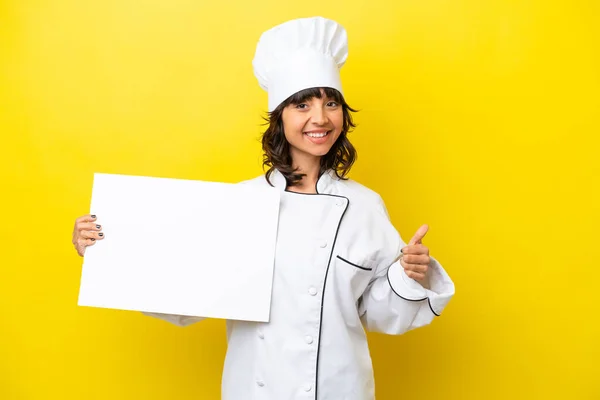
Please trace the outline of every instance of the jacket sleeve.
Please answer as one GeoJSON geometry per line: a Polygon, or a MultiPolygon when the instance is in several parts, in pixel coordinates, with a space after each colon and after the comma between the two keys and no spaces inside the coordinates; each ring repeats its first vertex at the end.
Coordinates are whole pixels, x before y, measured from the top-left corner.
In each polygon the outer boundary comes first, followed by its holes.
{"type": "Polygon", "coordinates": [[[142,312],[142,314],[153,317],[161,319],[181,327],[184,327],[196,323],[207,318],[202,317],[198,317],[179,315],[158,313],[146,312],[142,312]]]}
{"type": "Polygon", "coordinates": [[[384,216],[382,229],[386,230],[386,246],[391,246],[392,250],[377,266],[374,274],[365,291],[359,300],[358,308],[362,323],[368,331],[397,335],[428,324],[437,316],[439,316],[454,294],[455,290],[453,282],[440,263],[434,258],[430,256],[429,274],[429,284],[427,288],[407,276],[399,260],[401,250],[405,245],[400,236],[389,220],[389,216],[383,203],[380,199],[381,210],[384,216]]]}

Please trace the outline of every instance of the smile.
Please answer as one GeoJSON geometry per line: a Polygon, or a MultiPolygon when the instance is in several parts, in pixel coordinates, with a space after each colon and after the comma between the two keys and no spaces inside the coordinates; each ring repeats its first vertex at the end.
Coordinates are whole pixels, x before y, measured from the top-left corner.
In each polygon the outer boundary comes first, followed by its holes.
{"type": "Polygon", "coordinates": [[[306,135],[312,138],[322,138],[329,134],[332,131],[328,131],[326,132],[305,132],[306,135]]]}

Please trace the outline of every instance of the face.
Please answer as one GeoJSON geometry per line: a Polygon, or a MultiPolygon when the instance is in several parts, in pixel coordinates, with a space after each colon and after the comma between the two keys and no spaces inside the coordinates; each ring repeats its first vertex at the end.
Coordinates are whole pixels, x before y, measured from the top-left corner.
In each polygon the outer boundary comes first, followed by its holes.
{"type": "Polygon", "coordinates": [[[291,104],[284,108],[282,115],[285,136],[290,145],[290,153],[294,161],[299,158],[314,157],[318,159],[327,154],[340,135],[343,127],[343,110],[342,105],[327,97],[321,88],[321,98],[312,98],[298,104],[291,104]]]}

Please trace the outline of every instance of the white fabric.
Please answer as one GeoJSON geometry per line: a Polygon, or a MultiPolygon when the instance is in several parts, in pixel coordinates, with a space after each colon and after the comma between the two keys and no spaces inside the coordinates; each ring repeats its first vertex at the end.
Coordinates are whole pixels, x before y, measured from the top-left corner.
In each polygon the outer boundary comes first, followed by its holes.
{"type": "MultiPolygon", "coordinates": [[[[390,221],[380,195],[351,180],[339,180],[331,173],[323,174],[317,182],[317,195],[299,194],[285,191],[285,179],[277,170],[270,181],[282,190],[273,286],[271,316],[268,324],[227,320],[228,348],[222,379],[222,400],[266,400],[299,399],[328,400],[374,400],[374,385],[372,365],[365,330],[397,335],[430,323],[444,308],[454,293],[454,284],[435,258],[431,265],[430,291],[406,276],[396,261],[405,244],[390,221]]],[[[199,320],[169,315],[149,314],[179,325],[187,325],[199,320]]],[[[242,183],[252,185],[268,185],[262,176],[242,183]]]]}
{"type": "Polygon", "coordinates": [[[254,58],[252,62],[255,75],[261,87],[268,92],[268,107],[269,113],[290,96],[301,90],[314,87],[330,87],[336,89],[343,94],[339,71],[346,61],[348,54],[347,34],[344,28],[336,22],[320,17],[312,17],[292,20],[274,27],[263,33],[258,42],[254,58]]]}

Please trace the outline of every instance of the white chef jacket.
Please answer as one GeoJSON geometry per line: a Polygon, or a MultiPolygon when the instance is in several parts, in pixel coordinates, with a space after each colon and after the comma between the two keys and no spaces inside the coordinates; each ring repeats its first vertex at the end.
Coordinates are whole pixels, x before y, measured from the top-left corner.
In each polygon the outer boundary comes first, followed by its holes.
{"type": "MultiPolygon", "coordinates": [[[[286,191],[286,179],[278,170],[271,177],[271,182],[282,191],[277,237],[270,317],[269,323],[227,320],[228,347],[222,379],[222,400],[374,400],[374,382],[372,365],[365,330],[397,335],[430,323],[444,308],[454,294],[454,284],[437,260],[431,257],[429,290],[406,275],[398,259],[405,244],[391,223],[382,199],[377,193],[351,180],[339,180],[332,171],[320,175],[317,184],[317,194],[302,194],[286,191]]],[[[203,318],[152,313],[145,313],[184,327],[203,318]]],[[[259,186],[269,185],[262,174],[257,178],[240,183],[259,186]]]]}

